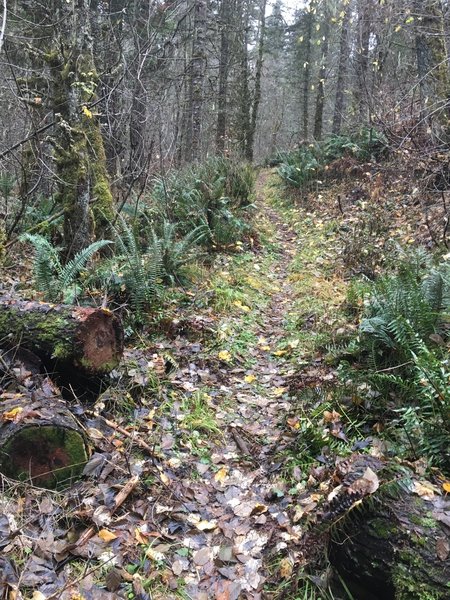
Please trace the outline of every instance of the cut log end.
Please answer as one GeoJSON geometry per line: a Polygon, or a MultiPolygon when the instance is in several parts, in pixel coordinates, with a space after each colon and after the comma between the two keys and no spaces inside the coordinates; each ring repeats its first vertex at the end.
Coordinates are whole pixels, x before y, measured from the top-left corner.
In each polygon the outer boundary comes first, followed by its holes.
{"type": "Polygon", "coordinates": [[[84,438],[75,430],[52,426],[41,426],[37,425],[25,427],[17,432],[2,449],[1,453],[7,460],[0,460],[0,470],[7,476],[17,480],[26,481],[42,487],[53,488],[68,484],[75,478],[79,477],[88,458],[84,438]]]}
{"type": "Polygon", "coordinates": [[[120,321],[110,311],[104,310],[96,310],[88,314],[83,324],[79,329],[77,333],[77,344],[80,350],[78,354],[80,358],[77,361],[79,367],[88,372],[103,373],[107,373],[117,366],[120,361],[123,350],[123,334],[120,321]]]}

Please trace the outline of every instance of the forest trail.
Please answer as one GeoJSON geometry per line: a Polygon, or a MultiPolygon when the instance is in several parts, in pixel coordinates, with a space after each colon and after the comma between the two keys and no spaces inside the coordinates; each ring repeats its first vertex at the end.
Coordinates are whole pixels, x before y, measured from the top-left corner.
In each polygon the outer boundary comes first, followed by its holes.
{"type": "MultiPolygon", "coordinates": [[[[256,223],[266,228],[269,222],[272,232],[270,261],[264,258],[265,249],[255,252],[247,266],[251,284],[264,289],[265,301],[259,306],[240,305],[242,315],[233,318],[234,339],[245,332],[255,341],[233,356],[229,350],[218,351],[222,358],[215,373],[209,357],[201,366],[192,361],[189,366],[190,375],[200,372],[200,377],[208,381],[208,403],[214,408],[216,422],[223,436],[215,436],[215,443],[203,435],[202,444],[207,461],[197,463],[195,476],[176,483],[174,498],[183,499],[183,510],[188,512],[187,521],[195,527],[181,537],[175,532],[175,538],[190,550],[191,560],[182,552],[171,557],[172,571],[184,580],[183,591],[187,597],[201,600],[214,599],[262,598],[262,590],[272,568],[280,569],[278,554],[291,543],[300,541],[301,529],[293,524],[287,510],[289,500],[276,458],[290,405],[286,378],[293,375],[292,365],[281,358],[287,351],[289,334],[286,330],[286,317],[293,301],[294,290],[290,281],[290,268],[300,240],[278,211],[268,204],[266,195],[271,176],[267,170],[259,174],[256,191],[256,223]],[[215,385],[210,385],[208,379],[216,380],[215,385]]],[[[226,332],[229,327],[229,315],[219,325],[219,331],[226,332]]],[[[177,377],[185,381],[187,373],[185,368],[177,377]]],[[[233,339],[227,338],[225,346],[232,347],[233,339]]],[[[284,568],[290,571],[290,563],[286,558],[284,568]]]]}

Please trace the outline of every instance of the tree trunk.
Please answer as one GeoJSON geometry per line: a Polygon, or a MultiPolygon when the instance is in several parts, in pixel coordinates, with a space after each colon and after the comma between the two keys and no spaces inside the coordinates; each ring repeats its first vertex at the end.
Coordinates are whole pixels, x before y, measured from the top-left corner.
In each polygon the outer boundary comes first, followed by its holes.
{"type": "Polygon", "coordinates": [[[416,2],[416,14],[421,23],[417,30],[416,41],[417,69],[421,95],[421,117],[430,127],[436,142],[448,143],[450,139],[450,82],[448,70],[448,58],[444,33],[444,21],[441,4],[438,0],[428,0],[424,2],[416,2]]]}
{"type": "Polygon", "coordinates": [[[248,147],[250,127],[251,123],[250,110],[249,69],[248,44],[249,20],[249,8],[247,0],[240,0],[240,18],[241,22],[240,27],[238,45],[238,71],[239,81],[237,82],[239,91],[238,137],[241,156],[245,158],[248,153],[248,147]]]}
{"type": "Polygon", "coordinates": [[[347,69],[347,65],[349,58],[349,47],[348,43],[350,15],[350,2],[348,2],[346,6],[342,22],[339,53],[339,59],[337,77],[335,102],[333,119],[332,132],[335,134],[340,134],[342,119],[344,108],[344,102],[345,82],[347,69]]]}
{"type": "Polygon", "coordinates": [[[305,141],[308,139],[309,129],[309,104],[310,88],[311,70],[312,38],[314,15],[313,17],[314,6],[314,2],[312,2],[307,9],[308,10],[306,18],[305,51],[303,67],[303,83],[302,106],[302,136],[305,141]]]}
{"type": "Polygon", "coordinates": [[[68,366],[73,367],[89,375],[106,373],[110,371],[119,363],[123,350],[123,329],[120,319],[109,310],[58,305],[0,297],[0,335],[3,345],[20,347],[31,351],[45,361],[56,361],[60,367],[68,366]]]}
{"type": "Polygon", "coordinates": [[[265,38],[265,22],[266,0],[261,0],[260,13],[260,27],[258,45],[258,55],[255,70],[255,76],[254,95],[253,99],[251,119],[246,151],[246,157],[249,162],[253,162],[254,146],[254,141],[259,107],[261,99],[261,83],[265,38]]]}
{"type": "Polygon", "coordinates": [[[356,62],[356,68],[357,82],[355,88],[355,98],[358,111],[363,124],[366,124],[368,120],[368,105],[369,99],[367,75],[368,77],[369,53],[369,46],[373,15],[373,7],[372,0],[360,0],[358,6],[358,22],[356,62]]]}
{"type": "MultiPolygon", "coordinates": [[[[0,393],[0,472],[8,477],[48,488],[69,484],[72,480],[80,475],[89,455],[89,448],[83,431],[65,405],[59,391],[49,379],[32,372],[34,368],[30,364],[14,358],[9,363],[16,374],[20,369],[24,385],[14,387],[8,386],[8,390],[0,393]]],[[[8,380],[4,374],[2,381],[8,380]]]]}
{"type": "Polygon", "coordinates": [[[228,78],[230,62],[230,12],[230,0],[222,0],[220,7],[220,20],[219,24],[220,30],[220,41],[219,76],[217,106],[216,146],[217,153],[222,154],[225,149],[225,144],[227,125],[227,107],[228,85],[228,78]]]}
{"type": "Polygon", "coordinates": [[[192,142],[190,150],[191,160],[195,162],[201,160],[202,154],[202,120],[205,65],[206,61],[205,52],[206,24],[206,0],[196,0],[194,6],[194,24],[191,71],[192,75],[191,86],[192,84],[192,142]]]}
{"type": "Polygon", "coordinates": [[[329,45],[330,15],[328,4],[328,2],[325,2],[323,18],[323,37],[321,61],[317,91],[315,112],[314,121],[314,138],[319,141],[322,137],[323,123],[323,116],[325,100],[324,86],[327,72],[327,61],[329,45]]]}
{"type": "Polygon", "coordinates": [[[439,497],[432,501],[426,501],[408,491],[413,482],[409,480],[404,486],[400,482],[382,483],[378,491],[358,503],[358,496],[347,493],[345,489],[333,500],[334,506],[330,560],[354,596],[368,600],[421,600],[425,598],[448,599],[448,583],[450,579],[450,556],[448,518],[444,512],[450,510],[450,501],[439,497]],[[335,508],[340,505],[346,507],[343,515],[335,508]],[[348,509],[355,502],[354,509],[348,509]]]}
{"type": "Polygon", "coordinates": [[[53,109],[56,121],[55,161],[59,184],[59,196],[65,210],[64,234],[68,258],[73,256],[91,243],[93,238],[103,238],[114,217],[112,197],[107,172],[105,151],[98,118],[87,106],[96,100],[96,91],[98,80],[93,57],[93,43],[89,15],[90,5],[89,0],[78,0],[74,3],[61,2],[55,12],[61,29],[46,57],[52,75],[53,93],[53,109]]]}

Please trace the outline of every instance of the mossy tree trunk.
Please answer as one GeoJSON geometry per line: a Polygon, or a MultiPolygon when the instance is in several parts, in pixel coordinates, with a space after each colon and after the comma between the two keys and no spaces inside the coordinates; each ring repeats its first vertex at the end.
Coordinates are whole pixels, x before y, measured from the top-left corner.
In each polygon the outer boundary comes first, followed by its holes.
{"type": "Polygon", "coordinates": [[[92,9],[89,0],[75,0],[75,2],[55,2],[55,14],[58,27],[51,49],[46,55],[52,78],[53,94],[53,110],[56,122],[56,135],[54,143],[55,162],[59,188],[59,196],[65,210],[64,234],[67,256],[72,256],[90,244],[94,238],[100,239],[105,237],[113,218],[113,201],[107,171],[106,159],[98,114],[94,105],[98,98],[96,94],[98,81],[93,52],[93,42],[89,14],[92,9]]]}
{"type": "Polygon", "coordinates": [[[0,338],[4,347],[18,346],[32,352],[44,361],[58,362],[60,371],[66,366],[90,374],[100,374],[110,372],[119,362],[123,351],[123,329],[119,318],[111,312],[105,309],[86,308],[19,300],[8,297],[0,297],[0,338]]]}
{"type": "Polygon", "coordinates": [[[433,503],[402,490],[392,495],[386,494],[363,500],[361,507],[355,508],[339,519],[333,527],[330,560],[356,598],[368,600],[422,600],[426,598],[437,600],[448,598],[450,575],[449,528],[444,523],[446,511],[450,510],[450,502],[442,498],[433,503]]]}

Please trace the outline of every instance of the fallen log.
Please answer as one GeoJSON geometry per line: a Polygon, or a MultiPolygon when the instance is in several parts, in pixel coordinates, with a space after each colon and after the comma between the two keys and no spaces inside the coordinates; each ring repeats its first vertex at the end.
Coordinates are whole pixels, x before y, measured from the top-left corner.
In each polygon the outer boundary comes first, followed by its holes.
{"type": "Polygon", "coordinates": [[[39,374],[39,360],[30,353],[23,351],[19,354],[7,354],[1,356],[0,370],[2,374],[0,393],[0,472],[10,478],[29,482],[43,487],[52,488],[69,483],[80,475],[89,455],[89,449],[83,430],[71,414],[61,397],[58,389],[48,378],[39,374]]]}
{"type": "Polygon", "coordinates": [[[332,529],[332,538],[329,557],[331,562],[354,597],[369,600],[421,600],[425,598],[444,599],[449,598],[450,566],[450,501],[438,496],[427,501],[409,491],[408,487],[394,482],[390,491],[379,491],[369,498],[362,499],[362,503],[334,522],[332,529]]]}
{"type": "Polygon", "coordinates": [[[31,351],[45,362],[52,361],[75,368],[89,375],[103,374],[112,370],[120,361],[123,351],[123,326],[118,316],[106,309],[68,306],[0,297],[0,343],[5,347],[19,346],[31,351]]]}

